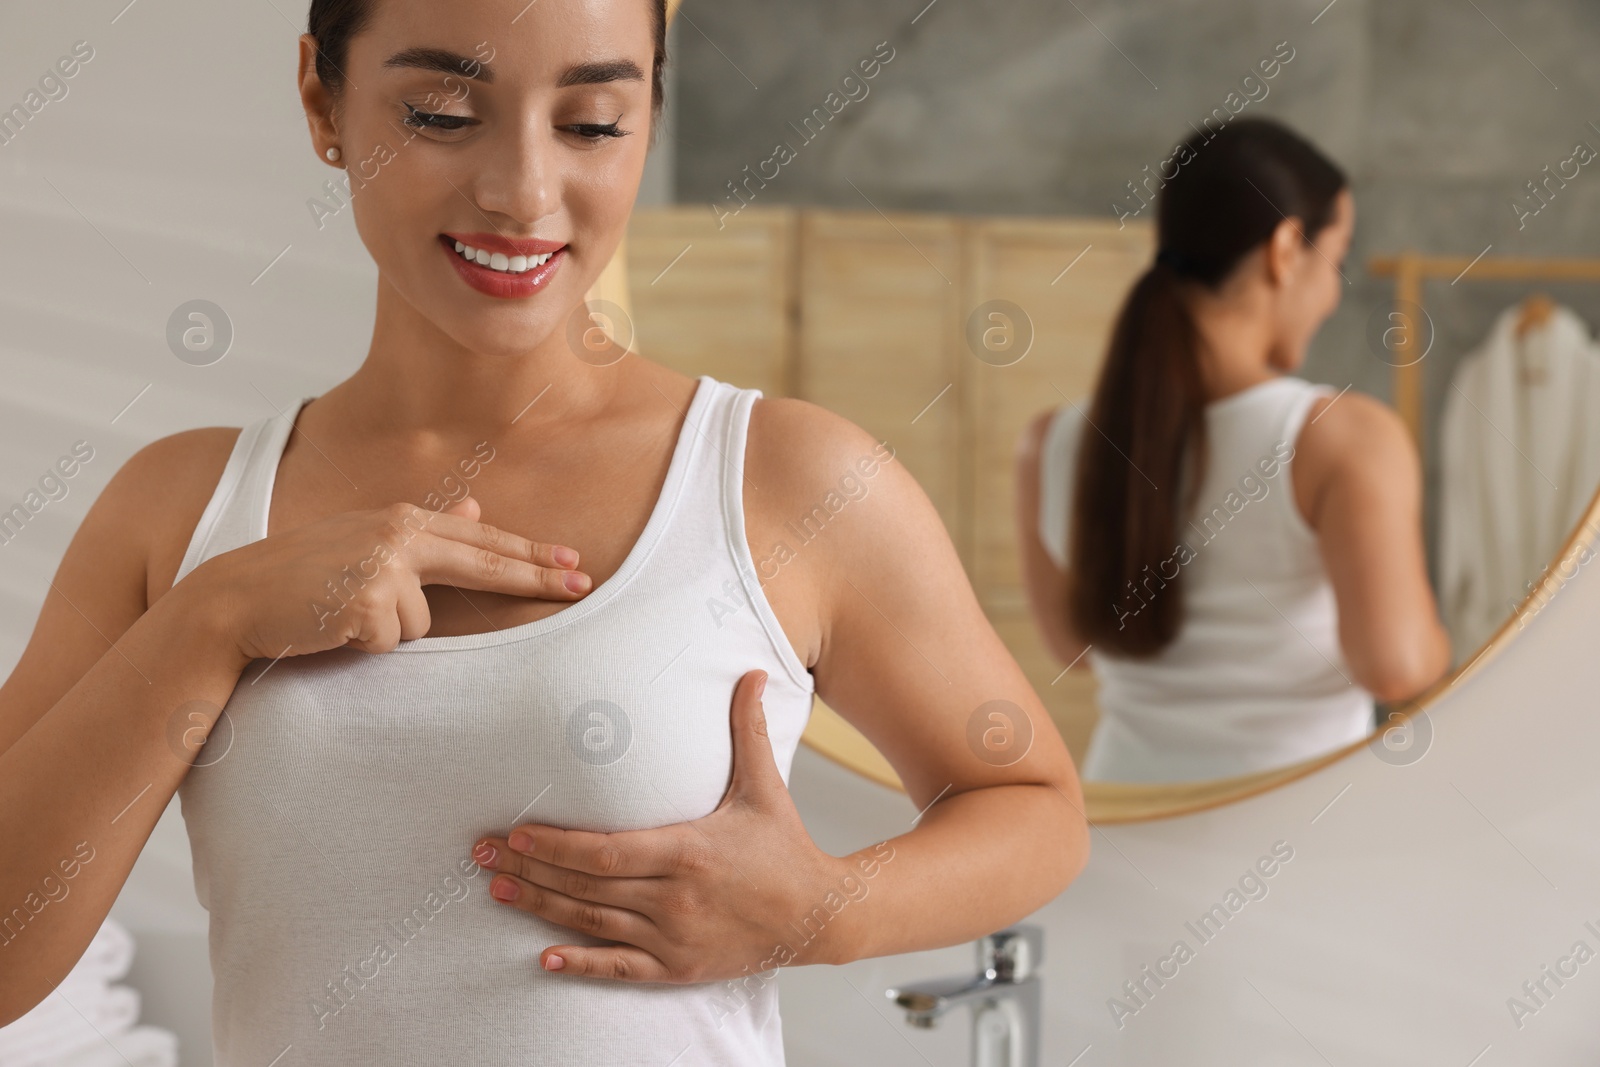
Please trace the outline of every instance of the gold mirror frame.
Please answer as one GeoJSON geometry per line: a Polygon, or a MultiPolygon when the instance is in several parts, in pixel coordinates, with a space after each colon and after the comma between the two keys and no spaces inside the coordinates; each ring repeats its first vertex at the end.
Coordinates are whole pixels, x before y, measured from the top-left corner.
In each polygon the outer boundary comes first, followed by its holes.
{"type": "MultiPolygon", "coordinates": [[[[1370,745],[1394,724],[1349,745],[1303,762],[1243,776],[1172,783],[1083,782],[1086,812],[1090,822],[1101,825],[1159,820],[1222,806],[1283,786],[1370,745]]],[[[1440,697],[1507,647],[1530,618],[1552,599],[1586,561],[1576,558],[1595,549],[1596,534],[1600,532],[1600,491],[1598,487],[1583,515],[1534,586],[1473,659],[1462,664],[1410,702],[1400,713],[1405,718],[1428,713],[1440,697]]],[[[812,748],[841,765],[887,787],[904,791],[890,763],[857,731],[819,700],[802,739],[812,748]]]]}
{"type": "MultiPolygon", "coordinates": [[[[1307,761],[1242,776],[1173,783],[1083,782],[1087,819],[1098,825],[1154,821],[1223,806],[1281,787],[1373,744],[1392,724],[1359,741],[1307,761]]],[[[1472,659],[1460,665],[1406,705],[1400,712],[1405,718],[1428,713],[1439,698],[1507,647],[1528,618],[1558,593],[1584,561],[1567,568],[1577,556],[1593,551],[1600,526],[1600,490],[1598,486],[1582,517],[1531,590],[1472,659]]],[[[802,738],[805,745],[850,771],[888,788],[904,793],[903,785],[892,766],[862,734],[818,698],[802,738]]],[[[627,278],[626,238],[587,295],[587,301],[606,300],[632,314],[627,278]]],[[[1415,381],[1397,380],[1400,404],[1415,437],[1420,438],[1420,402],[1415,381]]],[[[1374,259],[1375,274],[1400,273],[1402,297],[1411,296],[1420,304],[1420,282],[1401,268],[1411,261],[1405,256],[1392,263],[1386,259],[1374,259]]],[[[667,19],[669,27],[682,0],[667,0],[667,19]]]]}

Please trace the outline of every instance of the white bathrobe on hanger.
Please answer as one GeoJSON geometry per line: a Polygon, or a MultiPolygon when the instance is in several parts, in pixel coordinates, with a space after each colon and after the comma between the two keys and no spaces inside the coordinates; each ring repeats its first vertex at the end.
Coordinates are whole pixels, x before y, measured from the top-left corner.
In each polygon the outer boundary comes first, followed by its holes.
{"type": "Polygon", "coordinates": [[[1439,564],[1441,606],[1457,664],[1473,657],[1517,607],[1554,558],[1600,486],[1600,357],[1585,323],[1569,309],[1558,307],[1546,323],[1517,338],[1520,305],[1503,311],[1482,346],[1463,360],[1444,404],[1440,437],[1441,461],[1439,564]],[[1524,381],[1523,368],[1544,367],[1543,382],[1524,381]]]}

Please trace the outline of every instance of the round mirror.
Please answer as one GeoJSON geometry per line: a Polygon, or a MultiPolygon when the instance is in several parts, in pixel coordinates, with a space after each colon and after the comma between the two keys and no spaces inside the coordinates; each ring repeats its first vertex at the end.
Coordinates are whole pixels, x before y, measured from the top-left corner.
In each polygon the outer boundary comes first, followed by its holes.
{"type": "MultiPolygon", "coordinates": [[[[860,14],[808,32],[838,57],[888,37],[868,75],[794,78],[753,93],[710,29],[680,36],[676,74],[686,117],[675,172],[679,209],[638,212],[632,231],[637,318],[644,325],[690,314],[696,276],[706,299],[684,367],[727,366],[730,378],[825,405],[891,443],[940,509],[992,623],[1045,702],[1081,768],[1104,709],[1096,672],[1053,649],[1030,601],[1015,452],[1030,423],[1054,412],[1090,410],[1120,308],[1158,253],[1157,204],[1166,182],[1189,164],[1177,147],[1257,116],[1278,116],[1347,174],[1355,212],[1345,254],[1323,256],[1339,298],[1287,375],[1325,388],[1333,406],[1352,392],[1387,407],[1414,447],[1417,566],[1451,647],[1429,678],[1404,694],[1374,700],[1360,730],[1315,755],[1224,777],[1148,782],[1084,777],[1091,818],[1105,823],[1180,814],[1267,790],[1366,747],[1381,755],[1408,743],[1409,721],[1509,642],[1588,550],[1600,464],[1580,433],[1589,381],[1555,374],[1559,348],[1593,348],[1589,323],[1600,322],[1600,262],[1565,257],[1548,182],[1514,201],[1522,224],[1508,241],[1489,220],[1506,205],[1485,192],[1448,217],[1432,210],[1442,174],[1466,172],[1520,186],[1514,154],[1424,135],[1414,145],[1380,131],[1319,118],[1328,83],[1359,96],[1364,77],[1340,59],[1372,42],[1293,35],[1226,45],[1239,76],[1193,58],[1186,42],[1130,15],[1121,25],[1141,51],[1052,66],[1053,121],[1026,133],[993,120],[995,102],[1039,97],[981,41],[942,51],[911,48],[860,14]],[[1194,116],[1136,103],[1146,58],[1167,72],[1162,97],[1197,101],[1194,116]],[[1538,391],[1577,398],[1548,426],[1516,406],[1538,391]],[[763,136],[694,132],[696,117],[763,136]],[[1102,81],[1121,85],[1127,106],[1103,107],[1102,81]],[[791,146],[795,157],[770,160],[769,133],[791,146]],[[670,304],[655,276],[669,266],[676,283],[670,304]],[[707,343],[705,322],[727,335],[707,343]],[[959,167],[946,149],[964,145],[959,167]]],[[[819,701],[805,738],[809,746],[868,779],[897,788],[895,770],[855,729],[819,701]]],[[[655,330],[651,357],[673,361],[672,338],[655,330]]],[[[723,10],[728,34],[760,20],[723,10]]],[[[1539,156],[1531,132],[1516,142],[1539,156]]]]}
{"type": "MultiPolygon", "coordinates": [[[[1028,587],[1029,540],[1052,536],[1038,512],[1052,488],[1022,493],[1018,481],[1064,472],[1012,467],[1013,443],[1043,411],[1086,420],[1119,311],[1157,252],[1153,204],[1162,182],[1119,190],[1108,222],[1085,196],[1039,182],[1026,190],[1031,204],[1066,209],[1051,216],[959,216],[920,209],[919,199],[879,173],[890,194],[869,196],[873,209],[898,209],[901,220],[760,204],[761,176],[711,200],[711,220],[687,224],[680,211],[640,209],[629,234],[642,253],[635,275],[672,250],[673,269],[696,235],[707,243],[735,221],[738,238],[757,253],[736,265],[756,281],[747,296],[760,313],[747,324],[771,338],[773,356],[764,368],[741,355],[740,373],[775,393],[797,392],[841,412],[891,441],[940,506],[996,629],[1035,683],[1081,766],[1100,711],[1092,671],[1063,669],[1028,587]],[[929,394],[953,363],[961,393],[931,419],[925,410],[906,428],[890,412],[913,405],[920,370],[929,394]],[[890,364],[901,370],[901,396],[871,388],[890,364]],[[883,344],[885,333],[924,339],[924,356],[883,344]],[[897,307],[884,308],[884,291],[898,291],[897,307]],[[776,322],[785,307],[797,308],[791,324],[776,322]],[[936,275],[951,292],[927,291],[936,275]]],[[[1530,610],[1562,579],[1556,565],[1522,575],[1520,600],[1503,595],[1509,579],[1459,530],[1462,502],[1443,502],[1444,487],[1463,481],[1440,453],[1441,438],[1473,440],[1535,466],[1531,445],[1513,439],[1467,394],[1433,368],[1489,363],[1495,343],[1517,345],[1561,311],[1540,291],[1500,314],[1488,340],[1474,346],[1471,327],[1441,337],[1426,303],[1429,279],[1458,279],[1471,267],[1481,285],[1600,280],[1594,267],[1548,262],[1461,261],[1409,254],[1371,257],[1364,290],[1350,293],[1306,361],[1323,377],[1389,394],[1419,451],[1426,474],[1421,503],[1432,585],[1455,585],[1443,600],[1454,646],[1450,671],[1420,693],[1372,707],[1363,736],[1309,758],[1227,777],[1165,782],[1084,779],[1089,818],[1104,823],[1165,817],[1213,806],[1273,788],[1366,746],[1386,755],[1416,743],[1430,702],[1513,637],[1530,610]],[[1362,344],[1356,360],[1314,358],[1360,328],[1362,344]],[[1497,617],[1488,589],[1497,582],[1505,602],[1497,617]],[[1461,426],[1466,411],[1490,424],[1485,426],[1461,426]]],[[[591,292],[648,325],[683,314],[685,294],[724,321],[729,317],[724,262],[713,261],[700,285],[680,269],[672,299],[654,296],[655,277],[632,300],[626,245],[591,292]]],[[[899,790],[897,772],[864,736],[819,699],[804,738],[809,747],[868,779],[899,790]]],[[[894,63],[891,46],[815,115],[804,131],[815,137],[894,63]]],[[[1565,559],[1589,548],[1583,525],[1553,554],[1549,520],[1540,531],[1523,530],[1522,560],[1565,559]]],[[[680,87],[714,83],[727,72],[696,64],[697,43],[680,39],[680,87]]],[[[1286,41],[1262,62],[1254,83],[1263,87],[1292,67],[1297,51],[1286,41]]],[[[1228,124],[1221,110],[1189,144],[1204,148],[1228,124]]],[[[708,349],[700,344],[681,358],[686,370],[705,370],[708,349]]],[[[662,330],[652,357],[673,362],[670,334],[662,330]]],[[[1543,511],[1561,523],[1560,508],[1546,499],[1543,511]]],[[[1511,434],[1527,431],[1496,411],[1511,434]]],[[[1236,508],[1258,498],[1245,486],[1236,508]]],[[[1214,509],[1220,525],[1239,511],[1214,509]]],[[[747,101],[757,119],[763,104],[747,101]]],[[[1213,531],[1200,516],[1201,537],[1213,531]]]]}
{"type": "MultiPolygon", "coordinates": [[[[1597,490],[1583,516],[1529,592],[1483,646],[1402,709],[1367,738],[1303,762],[1246,775],[1189,782],[1151,784],[1091,780],[1083,782],[1086,812],[1092,822],[1104,825],[1167,818],[1216,807],[1262,793],[1305,776],[1323,766],[1369,748],[1384,758],[1403,761],[1414,746],[1425,745],[1431,735],[1428,712],[1440,696],[1481,668],[1515,639],[1527,622],[1566,585],[1596,551],[1596,533],[1600,531],[1600,494],[1597,490]]],[[[893,767],[858,731],[819,701],[804,739],[809,746],[849,770],[891,789],[902,788],[893,767]]]]}

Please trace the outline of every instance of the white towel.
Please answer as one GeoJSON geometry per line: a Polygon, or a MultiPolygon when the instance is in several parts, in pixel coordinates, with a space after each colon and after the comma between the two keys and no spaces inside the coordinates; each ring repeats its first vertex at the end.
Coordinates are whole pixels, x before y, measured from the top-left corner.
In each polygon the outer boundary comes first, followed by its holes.
{"type": "Polygon", "coordinates": [[[60,987],[26,1015],[0,1030],[0,1067],[40,1067],[53,1063],[63,1055],[104,1043],[105,1039],[126,1032],[137,1022],[140,1004],[139,992],[127,986],[95,989],[81,985],[65,991],[60,987]]]}
{"type": "Polygon", "coordinates": [[[138,992],[131,987],[108,984],[128,974],[134,954],[134,941],[124,926],[107,917],[80,959],[58,987],[30,1012],[0,1030],[0,1067],[97,1067],[101,1064],[138,1067],[167,1067],[176,1063],[176,1035],[154,1027],[135,1027],[141,1006],[138,992]]]}
{"type": "Polygon", "coordinates": [[[134,942],[128,931],[114,919],[108,917],[104,921],[84,953],[63,984],[99,981],[109,983],[127,976],[134,954],[134,942]]]}
{"type": "Polygon", "coordinates": [[[1512,613],[1559,549],[1600,485],[1600,363],[1587,326],[1570,310],[1558,306],[1545,324],[1519,339],[1520,306],[1514,306],[1501,313],[1485,342],[1461,363],[1445,401],[1440,434],[1441,472],[1439,555],[1440,601],[1456,664],[1470,658],[1512,613]],[[1543,381],[1525,381],[1522,367],[1543,366],[1543,381]]]}
{"type": "Polygon", "coordinates": [[[105,1040],[99,1040],[96,1045],[43,1062],[50,1067],[177,1067],[177,1038],[171,1032],[154,1027],[140,1026],[105,1040]]]}

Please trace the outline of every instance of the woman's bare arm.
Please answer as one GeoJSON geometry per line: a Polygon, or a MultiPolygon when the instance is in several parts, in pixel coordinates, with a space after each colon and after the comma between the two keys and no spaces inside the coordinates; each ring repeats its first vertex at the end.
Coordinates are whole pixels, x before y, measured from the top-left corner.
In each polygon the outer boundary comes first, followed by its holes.
{"type": "Polygon", "coordinates": [[[814,671],[818,696],[860,730],[895,767],[920,815],[913,830],[891,839],[892,860],[868,846],[853,856],[878,867],[871,895],[841,914],[827,956],[834,962],[945,946],[976,938],[1025,917],[1058,895],[1088,861],[1088,834],[1079,782],[1070,756],[1041,701],[984,614],[939,515],[914,477],[892,457],[865,476],[857,461],[876,452],[879,443],[849,421],[801,400],[772,399],[758,404],[751,434],[783,445],[751,450],[750,480],[803,512],[837,490],[841,476],[850,471],[867,486],[785,565],[781,581],[800,573],[819,593],[823,641],[814,671]]]}
{"type": "Polygon", "coordinates": [[[197,469],[192,441],[176,435],[150,445],[125,463],[91,508],[60,564],[28,645],[0,693],[0,854],[0,1025],[14,1021],[41,1001],[75,964],[104,920],[153,828],[189,768],[182,753],[182,708],[196,700],[221,709],[247,662],[218,639],[217,618],[203,598],[174,591],[146,611],[146,561],[151,541],[150,520],[176,495],[175,484],[197,469]]]}
{"type": "Polygon", "coordinates": [[[98,499],[68,548],[27,650],[0,694],[0,855],[0,1026],[39,1004],[78,960],[108,913],[149,835],[252,659],[307,654],[340,646],[387,653],[401,640],[426,634],[432,621],[422,587],[435,583],[566,602],[583,595],[566,590],[551,547],[475,522],[478,505],[468,496],[433,514],[403,502],[379,509],[340,513],[209,558],[147,607],[153,549],[162,548],[162,581],[169,572],[172,527],[192,529],[229,453],[212,429],[162,439],[129,460],[98,499]],[[366,558],[380,565],[330,620],[309,609],[328,579],[351,561],[366,558]]]}
{"type": "Polygon", "coordinates": [[[1084,654],[1088,647],[1074,629],[1065,609],[1067,572],[1058,566],[1040,541],[1039,530],[1042,456],[1045,436],[1055,413],[1053,409],[1041,413],[1029,423],[1017,440],[1015,462],[1016,507],[1015,512],[1023,586],[1034,621],[1047,646],[1060,661],[1078,670],[1090,670],[1090,665],[1084,654]]]}
{"type": "Polygon", "coordinates": [[[1375,399],[1351,390],[1332,402],[1317,402],[1299,436],[1291,466],[1297,503],[1316,535],[1338,606],[1340,643],[1354,680],[1381,701],[1400,701],[1417,695],[1441,677],[1450,663],[1449,635],[1441,623],[1427,572],[1421,525],[1421,469],[1416,448],[1398,414],[1375,399]]]}

